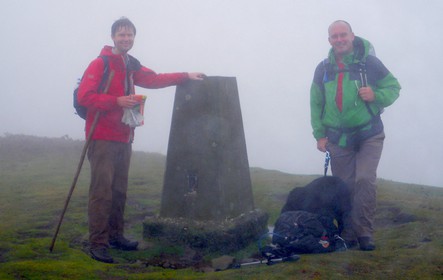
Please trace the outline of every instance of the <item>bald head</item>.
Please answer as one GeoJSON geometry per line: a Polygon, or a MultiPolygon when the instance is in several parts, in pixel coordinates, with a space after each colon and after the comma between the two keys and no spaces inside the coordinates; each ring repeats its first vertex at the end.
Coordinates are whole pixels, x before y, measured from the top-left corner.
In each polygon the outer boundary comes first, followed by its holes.
{"type": "Polygon", "coordinates": [[[337,59],[340,61],[343,56],[352,52],[353,48],[354,35],[351,28],[350,24],[345,21],[341,20],[337,20],[330,25],[328,29],[328,36],[329,34],[328,40],[331,45],[333,49],[337,59]]]}
{"type": "Polygon", "coordinates": [[[343,20],[337,20],[335,21],[329,26],[328,31],[329,36],[331,35],[331,31],[335,26],[340,25],[345,26],[347,27],[349,32],[351,33],[353,32],[352,29],[351,25],[347,22],[343,20]]]}

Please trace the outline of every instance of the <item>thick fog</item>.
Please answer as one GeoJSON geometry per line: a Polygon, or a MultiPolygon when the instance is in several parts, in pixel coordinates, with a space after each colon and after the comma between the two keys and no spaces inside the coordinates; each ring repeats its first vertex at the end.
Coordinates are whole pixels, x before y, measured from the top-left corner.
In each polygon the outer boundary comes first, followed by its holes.
{"type": "MultiPolygon", "coordinates": [[[[150,0],[129,1],[99,0],[46,0],[30,1],[2,0],[0,12],[0,22],[4,32],[0,49],[1,120],[0,135],[7,133],[55,137],[69,136],[74,139],[83,139],[84,121],[75,115],[72,105],[72,90],[90,61],[96,57],[103,46],[112,44],[110,29],[112,22],[122,16],[130,18],[138,28],[134,47],[130,53],[148,67],[158,72],[201,71],[210,76],[236,76],[238,84],[250,166],[267,168],[298,174],[322,174],[324,154],[317,151],[310,125],[309,91],[315,67],[326,56],[330,46],[327,40],[327,28],[332,21],[343,18],[352,25],[354,33],[371,41],[379,58],[398,79],[402,87],[399,99],[382,114],[387,136],[378,174],[380,178],[443,187],[442,170],[443,148],[442,142],[443,94],[439,84],[442,80],[443,12],[443,0],[406,1],[296,0],[150,0]]],[[[175,87],[158,90],[138,89],[138,94],[148,95],[145,114],[145,126],[137,128],[134,149],[166,154],[175,87]]]]}

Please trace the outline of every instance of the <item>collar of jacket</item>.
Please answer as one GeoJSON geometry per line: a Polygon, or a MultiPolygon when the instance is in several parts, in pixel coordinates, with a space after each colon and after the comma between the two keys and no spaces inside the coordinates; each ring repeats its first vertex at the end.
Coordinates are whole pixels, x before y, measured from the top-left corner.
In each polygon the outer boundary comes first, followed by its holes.
{"type": "MultiPolygon", "coordinates": [[[[360,37],[356,36],[355,37],[353,43],[353,52],[350,53],[344,56],[343,59],[344,64],[350,64],[354,63],[365,62],[366,58],[372,51],[375,55],[375,52],[370,42],[360,37]]],[[[338,64],[336,62],[334,52],[332,47],[329,51],[329,55],[328,55],[330,63],[334,64],[338,64]]]]}

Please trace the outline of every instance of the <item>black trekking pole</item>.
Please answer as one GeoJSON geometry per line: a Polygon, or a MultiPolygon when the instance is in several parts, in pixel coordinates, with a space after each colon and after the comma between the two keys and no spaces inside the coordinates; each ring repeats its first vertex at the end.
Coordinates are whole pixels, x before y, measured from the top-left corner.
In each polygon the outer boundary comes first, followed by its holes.
{"type": "MultiPolygon", "coordinates": [[[[59,221],[54,235],[49,249],[51,253],[54,247],[57,236],[60,229],[61,225],[63,219],[69,203],[71,197],[77,182],[84,160],[87,151],[100,115],[98,110],[96,113],[88,135],[87,140],[85,143],[80,159],[77,170],[72,183],[62,212],[59,221]]],[[[113,78],[115,72],[111,71],[105,89],[103,93],[106,93],[109,87],[111,81],[113,78]]]]}
{"type": "Polygon", "coordinates": [[[237,264],[233,265],[232,268],[239,268],[243,267],[256,265],[261,264],[272,265],[283,262],[294,262],[299,260],[300,258],[300,256],[295,254],[286,257],[268,258],[264,260],[260,260],[249,262],[237,264]]]}
{"type": "Polygon", "coordinates": [[[324,171],[324,176],[327,176],[327,173],[330,160],[330,155],[329,151],[326,151],[325,156],[324,171]]]}

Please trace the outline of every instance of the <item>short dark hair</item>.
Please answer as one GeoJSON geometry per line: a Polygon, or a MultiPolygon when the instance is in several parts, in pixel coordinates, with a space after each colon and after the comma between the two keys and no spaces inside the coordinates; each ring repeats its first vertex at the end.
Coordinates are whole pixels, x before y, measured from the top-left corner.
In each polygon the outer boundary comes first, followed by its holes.
{"type": "Polygon", "coordinates": [[[136,30],[135,26],[129,19],[125,17],[121,17],[120,19],[116,20],[113,24],[111,28],[111,35],[114,36],[116,32],[120,29],[124,27],[126,28],[130,28],[134,31],[134,35],[136,34],[136,30]]]}

